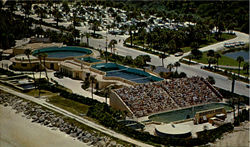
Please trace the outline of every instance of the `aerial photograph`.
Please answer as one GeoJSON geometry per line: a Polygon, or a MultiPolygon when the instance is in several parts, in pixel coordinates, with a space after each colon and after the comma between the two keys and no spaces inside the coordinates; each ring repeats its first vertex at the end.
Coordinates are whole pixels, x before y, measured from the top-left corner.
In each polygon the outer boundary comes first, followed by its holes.
{"type": "Polygon", "coordinates": [[[227,147],[250,147],[249,98],[250,87],[249,66],[249,0],[0,0],[0,147],[157,147],[180,146],[227,147]]]}

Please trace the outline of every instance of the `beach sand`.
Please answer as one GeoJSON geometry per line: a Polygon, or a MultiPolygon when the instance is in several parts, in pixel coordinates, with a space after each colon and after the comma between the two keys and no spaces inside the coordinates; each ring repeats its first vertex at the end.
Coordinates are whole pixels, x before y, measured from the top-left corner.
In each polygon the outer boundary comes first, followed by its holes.
{"type": "Polygon", "coordinates": [[[50,130],[52,129],[41,125],[37,123],[32,123],[31,120],[27,119],[20,114],[16,114],[14,110],[9,107],[5,107],[1,105],[0,106],[0,147],[58,147],[56,146],[63,147],[83,147],[88,146],[88,145],[75,139],[64,133],[59,131],[60,130],[50,130]]]}

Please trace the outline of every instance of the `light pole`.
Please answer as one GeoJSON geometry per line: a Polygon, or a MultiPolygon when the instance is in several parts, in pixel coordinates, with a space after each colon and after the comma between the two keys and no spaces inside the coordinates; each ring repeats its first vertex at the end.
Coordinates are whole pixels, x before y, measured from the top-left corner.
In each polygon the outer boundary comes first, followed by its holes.
{"type": "Polygon", "coordinates": [[[105,51],[106,62],[106,64],[108,60],[107,57],[107,44],[108,40],[107,35],[107,29],[106,32],[106,53],[105,51]]]}

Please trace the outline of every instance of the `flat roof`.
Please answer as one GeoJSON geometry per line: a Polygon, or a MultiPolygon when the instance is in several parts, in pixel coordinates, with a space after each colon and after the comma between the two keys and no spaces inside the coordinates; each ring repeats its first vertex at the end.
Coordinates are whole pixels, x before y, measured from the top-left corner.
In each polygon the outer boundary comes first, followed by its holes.
{"type": "Polygon", "coordinates": [[[176,135],[182,134],[186,134],[191,132],[191,127],[189,125],[175,124],[166,124],[162,125],[156,125],[155,128],[157,131],[162,133],[176,135]]]}

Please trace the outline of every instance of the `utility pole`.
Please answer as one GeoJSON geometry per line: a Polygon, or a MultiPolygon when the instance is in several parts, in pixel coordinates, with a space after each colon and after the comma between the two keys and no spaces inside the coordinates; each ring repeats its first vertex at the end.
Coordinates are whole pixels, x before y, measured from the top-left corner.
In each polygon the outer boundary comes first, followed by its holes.
{"type": "Polygon", "coordinates": [[[107,44],[108,40],[107,35],[107,29],[106,32],[106,50],[105,54],[106,60],[106,64],[108,62],[107,55],[107,44]]]}

